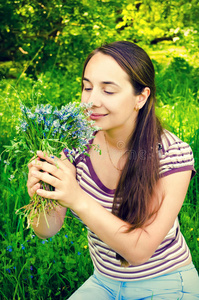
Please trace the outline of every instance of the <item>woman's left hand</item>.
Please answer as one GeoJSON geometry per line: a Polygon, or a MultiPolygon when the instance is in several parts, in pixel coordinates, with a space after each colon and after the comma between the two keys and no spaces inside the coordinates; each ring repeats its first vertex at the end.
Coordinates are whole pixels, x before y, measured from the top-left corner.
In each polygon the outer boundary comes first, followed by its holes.
{"type": "Polygon", "coordinates": [[[53,199],[58,201],[60,205],[73,209],[79,204],[77,203],[81,198],[81,193],[83,192],[78,183],[76,179],[76,170],[74,166],[65,158],[64,153],[60,160],[56,157],[50,157],[45,154],[41,151],[38,151],[37,154],[40,158],[44,160],[44,161],[39,160],[34,162],[35,167],[39,170],[32,172],[32,175],[38,178],[42,181],[51,185],[56,189],[53,191],[49,191],[42,189],[37,189],[36,193],[41,196],[45,198],[53,199]],[[41,172],[41,170],[45,172],[41,172]]]}

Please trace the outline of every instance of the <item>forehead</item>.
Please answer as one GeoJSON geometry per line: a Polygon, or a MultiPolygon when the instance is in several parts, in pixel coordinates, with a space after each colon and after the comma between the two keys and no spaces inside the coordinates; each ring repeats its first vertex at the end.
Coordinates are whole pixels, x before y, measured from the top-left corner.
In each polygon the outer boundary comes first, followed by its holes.
{"type": "Polygon", "coordinates": [[[101,79],[106,80],[113,80],[115,79],[116,81],[121,80],[125,80],[129,81],[129,77],[127,73],[123,70],[114,58],[108,55],[98,52],[90,59],[85,69],[84,73],[84,77],[88,78],[98,78],[104,77],[101,79]]]}

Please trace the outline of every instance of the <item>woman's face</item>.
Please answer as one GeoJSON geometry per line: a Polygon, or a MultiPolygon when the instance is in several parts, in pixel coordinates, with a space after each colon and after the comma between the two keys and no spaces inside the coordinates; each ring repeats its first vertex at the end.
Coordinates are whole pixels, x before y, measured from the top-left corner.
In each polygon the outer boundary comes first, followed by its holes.
{"type": "Polygon", "coordinates": [[[94,124],[105,130],[118,129],[132,131],[133,130],[138,113],[134,108],[139,103],[141,95],[135,95],[134,90],[130,82],[127,74],[112,57],[101,53],[97,53],[89,61],[85,69],[83,80],[83,88],[81,101],[84,103],[88,103],[92,102],[92,115],[89,117],[97,122],[94,124]]]}

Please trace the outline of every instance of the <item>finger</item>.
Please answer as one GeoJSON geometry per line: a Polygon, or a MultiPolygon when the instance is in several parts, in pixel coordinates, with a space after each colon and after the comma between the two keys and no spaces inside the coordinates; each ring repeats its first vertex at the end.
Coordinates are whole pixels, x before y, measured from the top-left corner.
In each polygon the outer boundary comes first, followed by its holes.
{"type": "MultiPolygon", "coordinates": [[[[36,177],[35,173],[39,174],[36,172],[39,170],[40,170],[44,172],[54,176],[55,177],[59,179],[62,179],[63,175],[63,171],[57,166],[51,164],[45,161],[40,161],[35,164],[35,168],[34,169],[32,168],[30,172],[34,177],[36,177]]],[[[39,173],[41,173],[40,171],[39,173]]]]}
{"type": "Polygon", "coordinates": [[[62,162],[64,161],[60,159],[55,156],[51,155],[52,156],[49,156],[45,153],[41,151],[37,151],[37,153],[38,157],[39,157],[53,165],[57,166],[55,167],[62,169],[63,171],[66,166],[65,162],[62,162]]]}
{"type": "Polygon", "coordinates": [[[40,179],[35,177],[35,176],[32,175],[32,172],[37,171],[38,171],[38,169],[34,167],[31,167],[31,168],[28,174],[27,186],[28,190],[30,189],[36,184],[40,181],[40,179]]]}
{"type": "Polygon", "coordinates": [[[36,192],[38,195],[44,198],[46,198],[56,200],[58,199],[58,193],[55,191],[49,191],[42,189],[37,189],[36,192]]]}
{"type": "Polygon", "coordinates": [[[39,168],[40,170],[40,165],[39,167],[38,163],[33,163],[33,165],[29,168],[28,177],[30,178],[32,174],[33,171],[38,171],[39,168]]]}
{"type": "Polygon", "coordinates": [[[48,154],[41,151],[37,151],[37,153],[38,157],[50,163],[51,164],[55,165],[58,159],[58,158],[52,155],[50,156],[46,155],[48,154]]]}
{"type": "Polygon", "coordinates": [[[41,188],[40,182],[39,184],[38,182],[34,185],[29,185],[27,184],[28,193],[31,198],[32,198],[36,191],[41,188]]]}
{"type": "Polygon", "coordinates": [[[33,176],[32,176],[28,179],[27,183],[27,187],[30,188],[39,182],[39,179],[33,176]]]}
{"type": "Polygon", "coordinates": [[[34,167],[34,162],[37,161],[39,161],[41,159],[38,157],[35,158],[34,156],[33,159],[32,157],[29,163],[28,162],[28,166],[29,170],[33,165],[34,167]]]}
{"type": "Polygon", "coordinates": [[[51,175],[46,172],[45,173],[37,171],[34,171],[33,170],[32,175],[42,181],[51,185],[56,188],[59,186],[60,180],[56,178],[57,177],[51,175]]]}
{"type": "Polygon", "coordinates": [[[40,179],[35,177],[31,175],[30,177],[30,174],[27,182],[27,186],[28,190],[32,189],[32,187],[39,183],[40,179]]]}
{"type": "Polygon", "coordinates": [[[31,197],[35,194],[37,190],[41,188],[41,186],[38,182],[36,185],[32,186],[32,188],[30,190],[31,197]]]}

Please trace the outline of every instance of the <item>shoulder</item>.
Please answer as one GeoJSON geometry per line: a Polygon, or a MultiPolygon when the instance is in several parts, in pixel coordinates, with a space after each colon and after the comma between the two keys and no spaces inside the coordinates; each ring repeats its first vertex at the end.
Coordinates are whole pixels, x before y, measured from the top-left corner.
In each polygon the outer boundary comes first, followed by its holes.
{"type": "Polygon", "coordinates": [[[167,130],[164,130],[161,139],[161,149],[159,150],[160,160],[160,174],[161,176],[165,176],[173,173],[183,171],[192,170],[192,178],[195,174],[193,153],[191,147],[187,143],[182,141],[182,140],[172,133],[167,130]]]}

